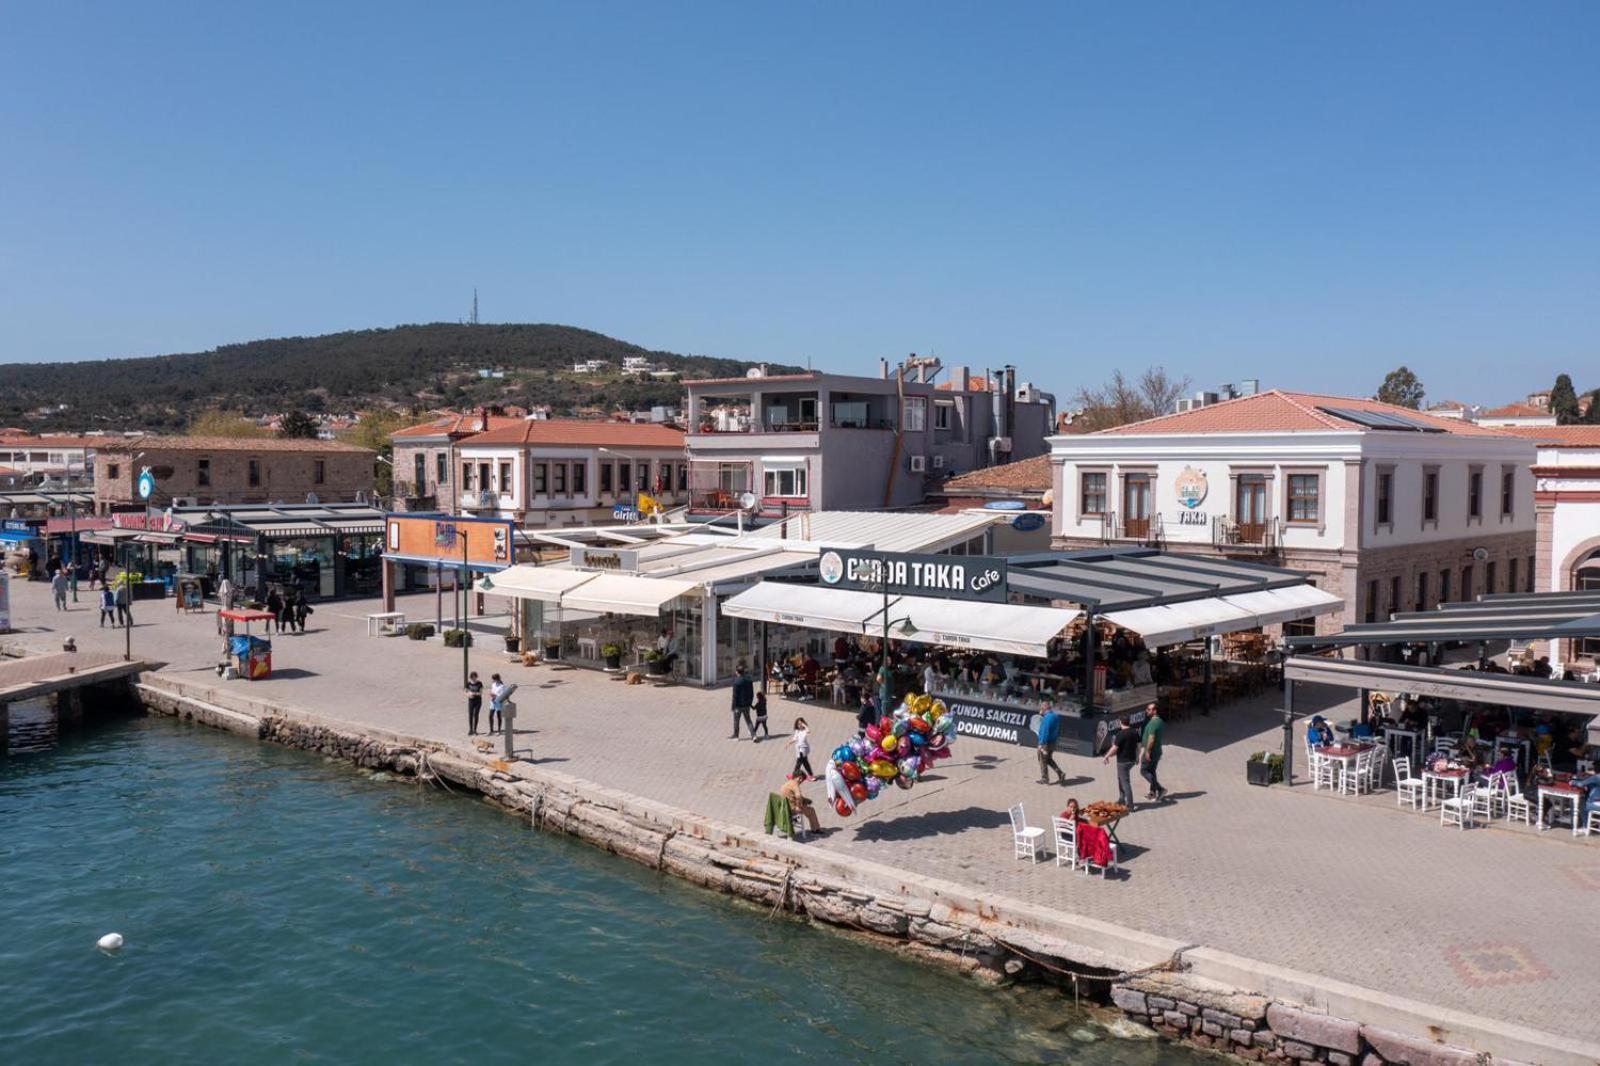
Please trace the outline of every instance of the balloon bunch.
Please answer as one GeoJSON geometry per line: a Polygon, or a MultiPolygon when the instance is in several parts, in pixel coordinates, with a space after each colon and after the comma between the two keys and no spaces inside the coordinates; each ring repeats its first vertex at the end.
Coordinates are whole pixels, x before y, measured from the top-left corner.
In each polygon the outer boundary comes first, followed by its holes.
{"type": "Polygon", "coordinates": [[[848,817],[861,802],[874,798],[891,784],[907,790],[939,760],[950,757],[950,745],[956,734],[956,719],[943,702],[924,694],[909,696],[892,717],[885,716],[848,743],[834,750],[824,773],[829,797],[839,816],[848,817]]]}

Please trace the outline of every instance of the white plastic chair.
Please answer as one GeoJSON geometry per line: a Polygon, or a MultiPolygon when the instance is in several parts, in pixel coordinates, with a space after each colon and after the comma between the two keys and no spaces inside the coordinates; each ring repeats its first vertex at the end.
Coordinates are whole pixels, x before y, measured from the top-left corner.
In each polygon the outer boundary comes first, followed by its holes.
{"type": "Polygon", "coordinates": [[[1393,764],[1397,796],[1397,807],[1409,801],[1414,810],[1424,810],[1424,791],[1426,783],[1422,778],[1411,774],[1409,757],[1401,757],[1393,759],[1393,764]]]}
{"type": "Polygon", "coordinates": [[[1532,801],[1522,793],[1519,781],[1515,775],[1502,775],[1506,794],[1506,815],[1508,821],[1521,821],[1531,827],[1534,810],[1532,801]]]}
{"type": "Polygon", "coordinates": [[[1469,784],[1464,784],[1459,794],[1455,797],[1443,799],[1440,804],[1440,821],[1441,827],[1453,824],[1464,830],[1471,827],[1476,794],[1479,789],[1469,784]]]}
{"type": "Polygon", "coordinates": [[[1026,858],[1032,863],[1037,863],[1037,856],[1044,833],[1042,828],[1027,825],[1022,804],[1017,804],[1009,809],[1009,813],[1014,840],[1015,858],[1026,858]]]}

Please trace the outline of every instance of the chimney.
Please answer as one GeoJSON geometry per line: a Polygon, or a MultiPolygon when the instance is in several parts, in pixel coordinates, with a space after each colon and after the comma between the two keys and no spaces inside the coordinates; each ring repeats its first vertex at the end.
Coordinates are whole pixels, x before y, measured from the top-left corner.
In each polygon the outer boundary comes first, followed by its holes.
{"type": "Polygon", "coordinates": [[[479,432],[489,430],[489,412],[487,407],[481,407],[479,414],[479,432]]]}
{"type": "Polygon", "coordinates": [[[880,357],[880,375],[882,379],[887,380],[889,376],[889,366],[886,358],[880,357]]]}

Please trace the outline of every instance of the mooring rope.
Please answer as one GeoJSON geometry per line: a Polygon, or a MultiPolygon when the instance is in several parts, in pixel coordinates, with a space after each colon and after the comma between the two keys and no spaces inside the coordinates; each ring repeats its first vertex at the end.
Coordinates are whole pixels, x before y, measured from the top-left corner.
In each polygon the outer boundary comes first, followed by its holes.
{"type": "Polygon", "coordinates": [[[1180,972],[1188,967],[1181,957],[1191,946],[1180,947],[1167,960],[1144,968],[1110,974],[1098,974],[1050,963],[996,936],[996,943],[1046,970],[1073,978],[1076,993],[1078,978],[1114,983],[1118,983],[1156,972],[1180,972]]]}

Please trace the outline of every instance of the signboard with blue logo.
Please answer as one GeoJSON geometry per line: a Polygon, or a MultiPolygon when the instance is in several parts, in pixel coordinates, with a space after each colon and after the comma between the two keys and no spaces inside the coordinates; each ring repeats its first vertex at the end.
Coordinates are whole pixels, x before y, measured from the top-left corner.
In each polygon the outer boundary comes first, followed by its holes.
{"type": "Polygon", "coordinates": [[[140,498],[144,500],[150,499],[155,489],[155,479],[149,467],[147,467],[141,470],[137,480],[137,491],[140,498]]]}
{"type": "Polygon", "coordinates": [[[889,593],[1005,603],[1007,588],[1007,564],[1003,558],[984,556],[963,556],[893,553],[859,550],[827,550],[819,558],[819,577],[826,586],[877,592],[886,589],[889,593]]]}
{"type": "Polygon", "coordinates": [[[1042,528],[1045,524],[1045,519],[1043,515],[1037,512],[1023,512],[1012,519],[1010,524],[1013,529],[1019,532],[1031,532],[1042,528]]]}
{"type": "Polygon", "coordinates": [[[638,522],[641,514],[636,506],[625,504],[617,504],[613,507],[612,516],[614,520],[624,522],[638,522]]]}

